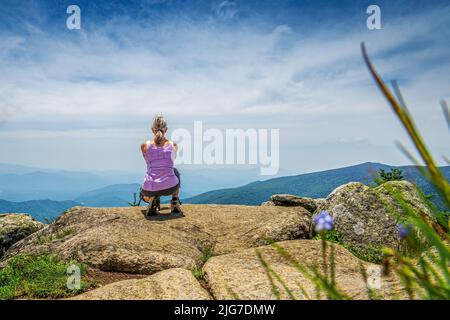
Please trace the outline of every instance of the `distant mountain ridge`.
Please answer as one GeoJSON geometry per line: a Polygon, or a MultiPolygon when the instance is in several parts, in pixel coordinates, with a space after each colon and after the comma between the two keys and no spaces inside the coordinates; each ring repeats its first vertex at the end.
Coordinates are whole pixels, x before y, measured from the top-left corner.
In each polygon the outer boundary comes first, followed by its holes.
{"type": "Polygon", "coordinates": [[[64,171],[54,172],[35,171],[22,174],[12,173],[4,174],[0,174],[0,198],[6,199],[10,201],[21,201],[51,198],[53,200],[63,200],[72,199],[86,190],[98,188],[109,183],[94,174],[82,172],[66,172],[64,171]]]}
{"type": "Polygon", "coordinates": [[[25,213],[29,214],[37,220],[43,222],[47,222],[47,220],[53,220],[66,210],[80,204],[74,201],[56,201],[45,199],[47,200],[33,200],[21,202],[13,202],[0,199],[0,213],[25,213]]]}
{"type": "MultiPolygon", "coordinates": [[[[80,203],[84,206],[103,207],[117,207],[126,206],[134,200],[134,194],[136,194],[136,200],[139,201],[139,193],[141,185],[137,183],[133,183],[131,184],[117,184],[111,185],[101,188],[92,190],[84,193],[74,199],[75,201],[80,203]]],[[[188,197],[189,193],[185,192],[182,187],[180,194],[181,197],[188,197]]]]}
{"type": "MultiPolygon", "coordinates": [[[[427,194],[432,194],[436,195],[434,200],[439,207],[442,204],[434,189],[430,184],[421,174],[416,166],[391,166],[379,163],[368,163],[341,168],[317,172],[271,179],[264,181],[256,181],[240,187],[234,188],[221,189],[207,192],[190,198],[184,199],[184,203],[201,204],[226,204],[257,205],[268,200],[271,195],[285,193],[298,195],[306,197],[319,198],[325,197],[338,186],[351,182],[360,182],[367,185],[371,185],[378,171],[381,169],[389,170],[391,168],[397,168],[403,171],[406,180],[416,183],[427,194]]],[[[450,166],[441,167],[441,169],[446,176],[450,178],[450,166]]]]}
{"type": "Polygon", "coordinates": [[[84,206],[105,207],[126,206],[133,201],[133,194],[136,193],[137,198],[139,197],[138,193],[140,189],[140,184],[136,183],[132,184],[119,184],[111,185],[101,188],[89,191],[82,194],[74,199],[76,201],[80,203],[84,206]]]}

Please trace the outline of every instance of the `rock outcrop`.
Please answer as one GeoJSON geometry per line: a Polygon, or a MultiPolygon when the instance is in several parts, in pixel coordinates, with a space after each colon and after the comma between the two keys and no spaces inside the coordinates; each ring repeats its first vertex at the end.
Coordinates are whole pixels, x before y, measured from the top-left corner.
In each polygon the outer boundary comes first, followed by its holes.
{"type": "Polygon", "coordinates": [[[287,194],[275,194],[270,197],[270,200],[261,204],[263,206],[276,206],[297,207],[301,207],[312,213],[316,211],[318,204],[322,203],[324,199],[315,199],[293,195],[287,194]]]}
{"type": "Polygon", "coordinates": [[[78,300],[170,300],[210,300],[211,296],[199,283],[190,270],[178,268],[173,268],[156,273],[148,277],[141,279],[137,279],[125,280],[109,284],[77,296],[71,299],[78,300]]]}
{"type": "MultiPolygon", "coordinates": [[[[266,271],[255,253],[255,248],[240,250],[234,253],[213,257],[204,265],[205,278],[208,288],[215,299],[276,299],[274,291],[266,271]]],[[[381,266],[364,262],[357,258],[340,246],[334,245],[335,256],[335,274],[336,284],[341,292],[354,299],[368,299],[367,288],[362,276],[360,266],[365,268],[369,277],[369,285],[373,289],[377,289],[382,296],[387,299],[395,297],[399,298],[404,297],[402,292],[399,288],[399,283],[395,278],[381,277],[381,266]]],[[[299,299],[311,298],[316,300],[316,291],[314,283],[306,279],[288,260],[278,253],[276,249],[269,245],[256,248],[263,258],[282,280],[292,292],[294,298],[299,299]]],[[[317,240],[292,240],[278,243],[286,252],[304,266],[317,265],[320,269],[322,265],[322,251],[321,242],[317,240]]],[[[287,299],[291,298],[280,282],[272,275],[276,287],[282,299],[287,299]]]]}
{"type": "Polygon", "coordinates": [[[45,225],[33,219],[30,215],[26,214],[0,214],[0,258],[4,252],[11,246],[18,241],[43,228],[45,225]]]}
{"type": "MultiPolygon", "coordinates": [[[[370,188],[359,183],[351,183],[337,188],[325,199],[312,199],[286,195],[273,195],[268,205],[256,206],[222,205],[184,205],[184,215],[171,215],[166,206],[157,217],[144,217],[144,207],[103,208],[75,207],[67,211],[53,223],[45,227],[41,224],[21,215],[0,215],[0,231],[4,231],[7,219],[18,219],[31,220],[34,226],[29,233],[21,233],[20,240],[9,247],[0,263],[4,264],[8,259],[18,254],[54,254],[65,260],[73,259],[87,264],[99,272],[105,272],[134,274],[135,279],[121,279],[80,295],[73,299],[236,299],[275,299],[278,291],[281,299],[294,299],[317,298],[315,285],[300,272],[270,244],[274,242],[302,265],[323,268],[321,241],[310,240],[313,214],[326,209],[334,219],[334,225],[344,244],[363,251],[371,246],[399,246],[397,235],[397,223],[386,206],[402,211],[388,191],[393,189],[399,192],[411,206],[426,214],[430,213],[412,184],[402,181],[387,183],[375,188],[370,188]],[[275,292],[267,272],[256,251],[277,275],[269,273],[276,287],[275,292]],[[194,269],[197,277],[204,275],[200,282],[193,274],[194,269]],[[291,295],[284,285],[291,290],[291,295]]],[[[334,249],[336,283],[339,290],[349,297],[356,299],[368,299],[368,290],[361,274],[361,266],[365,268],[372,286],[384,299],[403,298],[404,294],[397,279],[381,276],[381,266],[361,261],[343,247],[329,243],[327,253],[334,249]]]]}
{"type": "Polygon", "coordinates": [[[392,211],[398,212],[401,217],[402,210],[400,206],[390,193],[390,190],[394,190],[402,195],[403,199],[413,208],[427,215],[431,216],[429,210],[421,198],[414,185],[406,181],[392,181],[383,184],[375,188],[370,188],[360,183],[355,182],[341,186],[336,189],[327,197],[325,202],[318,207],[316,214],[322,210],[326,211],[334,218],[334,228],[342,237],[342,242],[363,251],[370,247],[386,247],[399,248],[401,243],[398,237],[397,222],[392,211]]]}
{"type": "Polygon", "coordinates": [[[148,222],[144,216],[142,207],[112,208],[99,208],[75,207],[69,210],[48,227],[15,244],[6,252],[4,260],[19,253],[30,254],[48,253],[55,254],[64,259],[74,259],[104,271],[115,271],[144,274],[151,274],[171,268],[182,268],[190,270],[202,265],[205,252],[212,252],[216,254],[223,254],[246,248],[262,245],[272,241],[279,241],[309,237],[310,213],[301,208],[204,205],[184,205],[185,216],[178,218],[164,213],[148,222]]]}

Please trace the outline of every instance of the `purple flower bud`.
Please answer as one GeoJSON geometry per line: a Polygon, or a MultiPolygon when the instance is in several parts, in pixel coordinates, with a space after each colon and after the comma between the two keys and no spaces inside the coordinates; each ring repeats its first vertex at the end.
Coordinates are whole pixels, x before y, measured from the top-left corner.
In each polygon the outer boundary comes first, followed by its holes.
{"type": "Polygon", "coordinates": [[[402,225],[403,224],[398,224],[397,226],[397,230],[399,239],[403,240],[404,239],[408,236],[411,230],[411,226],[410,225],[406,226],[402,225]]]}
{"type": "Polygon", "coordinates": [[[318,233],[332,230],[334,226],[333,218],[325,211],[321,211],[319,214],[314,217],[314,225],[315,225],[314,229],[316,233],[318,233]]]}

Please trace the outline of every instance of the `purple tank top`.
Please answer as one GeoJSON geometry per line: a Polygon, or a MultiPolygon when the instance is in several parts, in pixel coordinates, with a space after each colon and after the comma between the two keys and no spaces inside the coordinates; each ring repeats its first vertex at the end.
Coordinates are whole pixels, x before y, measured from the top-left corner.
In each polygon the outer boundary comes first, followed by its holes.
{"type": "Polygon", "coordinates": [[[168,145],[159,147],[147,142],[147,151],[145,155],[145,159],[147,164],[147,173],[146,173],[142,188],[147,191],[158,191],[174,187],[180,182],[173,171],[175,151],[171,142],[168,145]]]}

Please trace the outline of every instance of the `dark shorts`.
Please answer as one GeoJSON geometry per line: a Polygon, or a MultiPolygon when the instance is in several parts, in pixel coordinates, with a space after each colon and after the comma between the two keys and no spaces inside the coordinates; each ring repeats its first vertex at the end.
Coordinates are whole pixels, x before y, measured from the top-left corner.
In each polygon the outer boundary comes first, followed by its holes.
{"type": "Polygon", "coordinates": [[[181,180],[180,179],[180,175],[179,171],[175,168],[174,169],[174,173],[177,177],[179,182],[178,183],[178,184],[173,187],[166,189],[155,191],[149,191],[141,189],[140,194],[142,199],[144,197],[165,196],[169,196],[176,192],[180,187],[181,180]]]}

